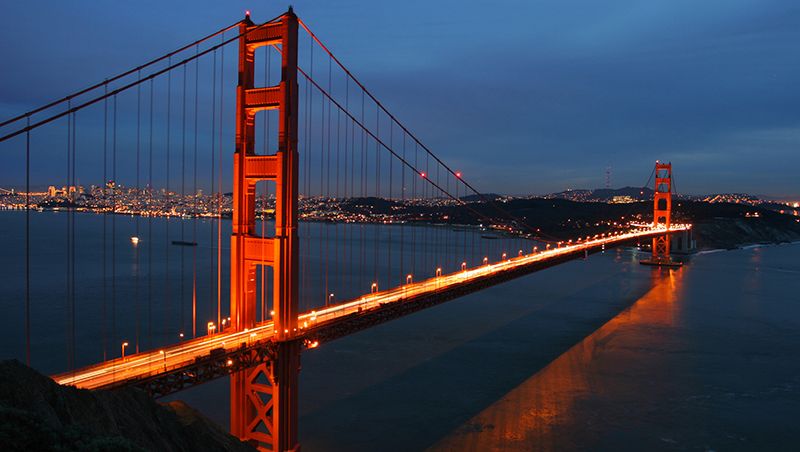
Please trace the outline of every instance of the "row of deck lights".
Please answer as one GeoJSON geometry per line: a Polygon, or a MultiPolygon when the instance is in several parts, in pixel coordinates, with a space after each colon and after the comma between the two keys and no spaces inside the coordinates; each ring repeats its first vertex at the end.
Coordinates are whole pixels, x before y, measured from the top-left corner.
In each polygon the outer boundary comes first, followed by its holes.
{"type": "MultiPolygon", "coordinates": [[[[576,243],[584,240],[588,241],[593,239],[616,236],[623,233],[618,231],[613,233],[603,233],[576,239],[576,243]]],[[[207,322],[207,334],[212,335],[217,331],[217,325],[212,321],[207,322]]],[[[219,331],[221,334],[226,326],[230,324],[230,317],[222,319],[219,331]]],[[[128,341],[121,344],[121,353],[123,360],[125,356],[125,350],[129,345],[128,341]]],[[[335,297],[335,293],[330,293],[326,300],[328,304],[333,304],[335,297]]],[[[371,286],[371,293],[378,293],[378,282],[373,282],[371,286]]],[[[406,277],[406,284],[409,285],[413,283],[413,275],[409,273],[406,277]]],[[[436,277],[442,277],[442,268],[437,266],[435,274],[436,277]]],[[[467,264],[465,261],[461,263],[461,270],[467,272],[467,264]]],[[[483,265],[489,265],[488,256],[484,256],[483,261],[483,265]]],[[[507,253],[503,252],[501,256],[501,260],[507,260],[507,253]]],[[[533,246],[532,251],[534,254],[538,252],[538,246],[533,246]]],[[[566,246],[571,246],[573,241],[571,239],[566,242],[566,246]]],[[[556,247],[560,248],[564,242],[559,240],[556,247]]],[[[184,340],[184,333],[179,333],[179,339],[184,340]]],[[[549,250],[552,244],[546,244],[545,250],[549,250]]],[[[523,250],[519,249],[518,256],[523,256],[523,250]]],[[[269,316],[274,316],[275,312],[273,309],[269,316]]],[[[160,353],[164,354],[163,349],[160,353]]],[[[251,336],[255,336],[254,332],[251,336]]]]}
{"type": "MultiPolygon", "coordinates": [[[[208,334],[211,335],[216,331],[216,326],[214,322],[210,321],[207,325],[208,334]]],[[[162,349],[158,351],[162,358],[165,372],[167,368],[166,359],[166,351],[162,349]]],[[[125,357],[125,350],[130,344],[126,341],[121,343],[121,354],[123,361],[125,357]]],[[[606,233],[590,236],[586,236],[585,240],[590,241],[588,240],[606,237],[606,233]]],[[[230,324],[230,317],[222,319],[220,331],[221,333],[226,324],[230,324]]],[[[378,289],[378,282],[373,282],[371,286],[372,293],[377,293],[378,289]]],[[[307,344],[308,348],[315,348],[319,345],[319,341],[314,341],[307,344]]],[[[406,278],[406,284],[412,284],[413,278],[413,274],[408,274],[406,278]]],[[[607,237],[618,236],[624,233],[620,231],[609,233],[607,237]]],[[[436,273],[436,278],[441,277],[442,273],[442,268],[437,266],[436,273]]],[[[330,293],[327,300],[332,304],[334,299],[334,294],[330,293]]],[[[466,272],[467,268],[466,262],[462,262],[461,267],[462,271],[466,272]]],[[[255,340],[257,334],[254,332],[249,335],[249,340],[255,340]]],[[[483,264],[488,266],[488,257],[483,257],[483,264]]],[[[534,254],[538,252],[538,246],[533,246],[532,251],[534,254]]],[[[312,310],[312,321],[316,320],[316,312],[312,310]]],[[[502,253],[502,260],[507,260],[507,252],[502,253]]],[[[228,359],[226,363],[229,367],[233,364],[232,360],[228,359]]],[[[560,241],[556,243],[559,249],[564,242],[560,241]]],[[[567,240],[567,246],[571,246],[573,240],[567,240]]],[[[182,341],[185,335],[180,332],[179,336],[182,341]]],[[[547,244],[545,249],[549,251],[551,244],[547,244]]],[[[523,256],[523,251],[519,249],[519,256],[523,256]]],[[[269,316],[274,316],[275,312],[273,309],[269,316]]],[[[304,321],[304,325],[300,327],[302,329],[308,325],[304,321]]],[[[576,242],[583,241],[579,237],[576,242]]],[[[288,334],[288,329],[284,331],[288,334]]]]}

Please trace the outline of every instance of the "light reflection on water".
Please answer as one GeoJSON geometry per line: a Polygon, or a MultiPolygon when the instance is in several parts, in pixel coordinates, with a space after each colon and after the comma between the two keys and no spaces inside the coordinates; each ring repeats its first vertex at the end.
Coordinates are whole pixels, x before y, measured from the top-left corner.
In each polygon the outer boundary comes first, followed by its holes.
{"type": "Polygon", "coordinates": [[[619,383],[612,381],[616,370],[607,368],[607,363],[595,359],[611,349],[648,347],[647,343],[636,343],[647,340],[647,335],[625,334],[632,327],[638,330],[674,326],[678,312],[682,279],[690,267],[677,270],[654,269],[652,273],[652,288],[632,305],[564,353],[544,368],[455,430],[430,449],[444,451],[501,451],[558,450],[570,444],[569,438],[560,434],[559,427],[575,428],[574,408],[588,395],[610,395],[621,390],[619,383]]]}

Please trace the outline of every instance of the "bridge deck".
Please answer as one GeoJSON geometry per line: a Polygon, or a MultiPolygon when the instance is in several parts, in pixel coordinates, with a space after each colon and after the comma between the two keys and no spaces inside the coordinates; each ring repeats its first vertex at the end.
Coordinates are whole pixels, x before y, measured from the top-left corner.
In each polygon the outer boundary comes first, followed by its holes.
{"type": "MultiPolygon", "coordinates": [[[[634,240],[665,233],[665,229],[646,228],[515,257],[503,261],[452,273],[405,285],[389,290],[366,295],[326,308],[301,314],[296,338],[304,341],[307,347],[350,334],[381,322],[425,308],[543,268],[634,240]]],[[[163,395],[252,365],[254,360],[269,359],[274,331],[273,322],[267,321],[247,331],[219,333],[175,344],[162,349],[138,353],[53,376],[55,382],[89,389],[108,388],[130,385],[144,386],[156,395],[163,395]],[[165,383],[162,378],[170,380],[165,383]]],[[[670,232],[685,230],[690,226],[679,225],[671,227],[670,232]]]]}

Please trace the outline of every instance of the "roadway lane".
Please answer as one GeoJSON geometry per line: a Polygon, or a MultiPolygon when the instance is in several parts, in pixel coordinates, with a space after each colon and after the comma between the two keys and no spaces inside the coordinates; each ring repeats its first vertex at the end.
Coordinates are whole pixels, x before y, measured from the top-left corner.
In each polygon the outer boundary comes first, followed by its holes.
{"type": "MultiPolygon", "coordinates": [[[[385,291],[370,294],[323,309],[301,314],[298,318],[298,326],[301,331],[308,328],[321,325],[360,311],[367,311],[388,303],[392,303],[427,293],[443,291],[499,273],[562,256],[583,249],[588,250],[599,246],[615,244],[636,238],[644,238],[666,232],[665,228],[644,227],[637,230],[605,236],[597,235],[590,239],[555,248],[550,248],[492,263],[404,285],[385,291]]],[[[271,339],[275,333],[273,321],[260,323],[253,329],[240,332],[223,332],[185,341],[157,350],[142,352],[92,365],[66,373],[51,376],[57,383],[89,389],[102,388],[123,380],[142,379],[192,364],[196,358],[206,356],[214,349],[235,349],[243,342],[252,343],[271,339]]],[[[674,232],[689,229],[690,225],[673,225],[669,231],[674,232]]]]}

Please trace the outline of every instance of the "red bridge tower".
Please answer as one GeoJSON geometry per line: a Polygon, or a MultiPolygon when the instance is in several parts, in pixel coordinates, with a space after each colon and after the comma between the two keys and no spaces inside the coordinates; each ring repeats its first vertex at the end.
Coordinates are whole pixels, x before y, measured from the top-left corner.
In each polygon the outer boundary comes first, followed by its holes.
{"type": "Polygon", "coordinates": [[[298,107],[297,57],[298,20],[291,8],[280,19],[267,24],[255,25],[247,15],[239,26],[239,70],[236,107],[236,133],[233,186],[233,219],[231,243],[231,325],[237,332],[256,326],[256,266],[273,267],[273,319],[276,332],[274,338],[278,345],[275,359],[231,375],[231,432],[243,440],[249,441],[263,450],[284,451],[300,450],[297,440],[297,382],[300,363],[300,342],[295,340],[298,311],[298,262],[297,213],[298,183],[297,121],[298,107]],[[276,190],[275,233],[273,237],[259,237],[255,227],[255,189],[257,181],[274,181],[276,190]],[[269,45],[279,46],[282,54],[281,80],[278,86],[254,88],[254,57],[256,48],[269,45]],[[258,111],[279,110],[278,151],[270,155],[255,155],[255,116],[258,111]]]}
{"type": "MultiPolygon", "coordinates": [[[[654,200],[653,223],[653,227],[665,227],[668,231],[671,225],[672,191],[672,168],[671,163],[661,163],[656,160],[654,176],[655,174],[654,200]]],[[[650,260],[641,261],[641,264],[663,266],[680,266],[680,263],[672,260],[670,256],[671,241],[669,232],[652,237],[652,256],[650,260]]]]}

